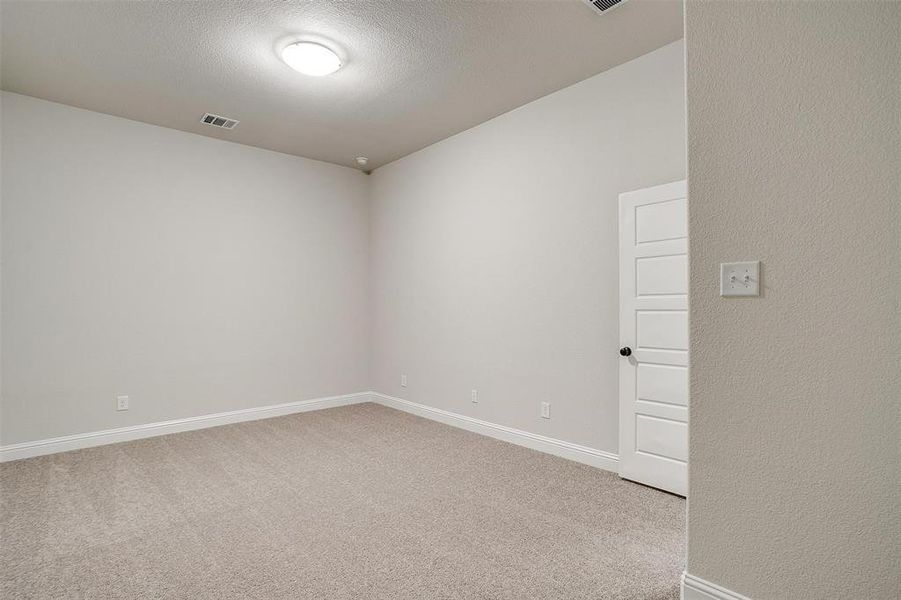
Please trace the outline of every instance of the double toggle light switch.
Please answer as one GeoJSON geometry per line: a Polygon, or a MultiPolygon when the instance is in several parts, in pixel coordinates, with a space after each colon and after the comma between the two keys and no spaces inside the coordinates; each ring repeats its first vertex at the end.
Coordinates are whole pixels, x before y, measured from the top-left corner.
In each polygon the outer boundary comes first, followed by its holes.
{"type": "Polygon", "coordinates": [[[750,262],[721,263],[720,284],[720,290],[721,296],[759,296],[759,280],[760,264],[758,260],[750,262]]]}

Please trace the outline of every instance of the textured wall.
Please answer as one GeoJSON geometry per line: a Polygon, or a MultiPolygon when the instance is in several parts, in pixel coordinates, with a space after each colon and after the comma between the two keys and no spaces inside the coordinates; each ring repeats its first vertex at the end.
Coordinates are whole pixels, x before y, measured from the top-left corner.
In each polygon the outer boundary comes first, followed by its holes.
{"type": "Polygon", "coordinates": [[[372,177],[372,260],[373,386],[377,391],[497,423],[612,452],[618,452],[618,193],[681,179],[685,176],[683,45],[677,42],[520,108],[375,171],[372,177]],[[540,419],[539,402],[551,401],[551,420],[540,419]],[[481,391],[477,406],[469,400],[471,388],[481,391]],[[400,373],[407,373],[410,387],[400,388],[400,373]]]}
{"type": "Polygon", "coordinates": [[[2,101],[2,431],[3,444],[357,391],[367,390],[366,287],[368,228],[367,177],[358,171],[116,118],[4,92],[2,101]],[[131,410],[115,412],[115,395],[131,396],[131,410]]]}
{"type": "Polygon", "coordinates": [[[691,396],[688,572],[757,599],[897,598],[901,585],[901,511],[899,505],[901,454],[901,348],[899,264],[901,257],[901,3],[688,2],[686,20],[691,260],[691,396]],[[764,291],[759,299],[724,299],[718,296],[718,262],[760,258],[764,291]]]}

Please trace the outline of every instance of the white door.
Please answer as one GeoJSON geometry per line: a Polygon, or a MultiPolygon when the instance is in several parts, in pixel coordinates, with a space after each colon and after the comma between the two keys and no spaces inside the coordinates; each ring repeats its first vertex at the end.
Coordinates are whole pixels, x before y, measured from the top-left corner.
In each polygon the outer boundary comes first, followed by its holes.
{"type": "Polygon", "coordinates": [[[681,181],[626,193],[619,195],[620,264],[620,473],[622,477],[685,496],[687,491],[688,341],[687,294],[688,290],[686,182],[681,181]]]}

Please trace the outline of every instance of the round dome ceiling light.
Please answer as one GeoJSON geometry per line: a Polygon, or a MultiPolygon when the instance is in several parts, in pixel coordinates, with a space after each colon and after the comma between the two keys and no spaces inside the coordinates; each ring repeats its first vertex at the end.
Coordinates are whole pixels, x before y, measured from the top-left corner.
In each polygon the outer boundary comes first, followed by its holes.
{"type": "Polygon", "coordinates": [[[298,42],[286,46],[282,51],[281,56],[284,62],[300,73],[312,76],[323,76],[333,73],[342,67],[342,63],[337,54],[330,49],[320,44],[311,42],[298,42]]]}
{"type": "Polygon", "coordinates": [[[355,161],[359,167],[365,167],[368,163],[368,158],[364,156],[359,156],[355,158],[355,161]]]}

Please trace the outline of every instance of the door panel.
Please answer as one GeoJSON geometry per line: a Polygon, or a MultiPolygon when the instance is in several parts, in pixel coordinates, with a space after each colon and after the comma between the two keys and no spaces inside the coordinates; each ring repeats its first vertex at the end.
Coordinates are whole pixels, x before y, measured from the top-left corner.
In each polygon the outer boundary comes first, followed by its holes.
{"type": "Polygon", "coordinates": [[[631,348],[627,356],[620,358],[620,473],[622,477],[683,495],[687,493],[688,351],[688,324],[687,299],[688,283],[686,186],[684,181],[620,195],[620,329],[622,346],[631,348]]]}
{"type": "Polygon", "coordinates": [[[657,201],[644,204],[635,207],[635,228],[636,234],[635,243],[640,244],[659,241],[687,238],[687,201],[683,198],[664,201],[657,201]]]}
{"type": "Polygon", "coordinates": [[[638,296],[659,295],[683,295],[687,293],[687,255],[673,255],[638,258],[636,262],[636,272],[637,276],[636,291],[638,296]]]}
{"type": "Polygon", "coordinates": [[[687,461],[687,438],[686,423],[674,420],[638,414],[636,418],[636,444],[639,452],[654,454],[659,456],[683,461],[687,461]]]}
{"type": "Polygon", "coordinates": [[[640,310],[636,312],[637,332],[637,345],[639,349],[648,348],[670,350],[688,350],[687,311],[654,311],[640,310]]]}
{"type": "Polygon", "coordinates": [[[688,394],[688,372],[686,367],[678,366],[654,364],[643,364],[639,363],[637,367],[637,399],[647,401],[687,406],[688,394]]]}

